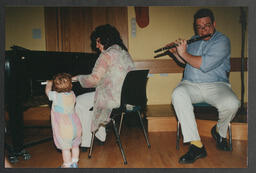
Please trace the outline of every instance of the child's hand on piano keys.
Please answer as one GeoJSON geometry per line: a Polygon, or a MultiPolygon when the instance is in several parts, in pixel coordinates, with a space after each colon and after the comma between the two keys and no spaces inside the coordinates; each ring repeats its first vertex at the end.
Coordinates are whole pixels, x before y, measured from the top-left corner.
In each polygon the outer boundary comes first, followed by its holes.
{"type": "Polygon", "coordinates": [[[78,81],[78,77],[77,76],[73,76],[72,78],[72,82],[77,82],[78,81]]]}
{"type": "Polygon", "coordinates": [[[46,86],[52,87],[53,81],[51,80],[47,80],[46,82],[46,86]]]}

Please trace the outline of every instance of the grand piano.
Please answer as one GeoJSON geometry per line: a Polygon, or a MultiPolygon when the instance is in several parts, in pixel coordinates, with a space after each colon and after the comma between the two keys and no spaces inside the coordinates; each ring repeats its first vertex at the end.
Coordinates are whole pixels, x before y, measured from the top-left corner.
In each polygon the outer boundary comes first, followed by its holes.
{"type": "MultiPolygon", "coordinates": [[[[16,162],[18,156],[23,156],[25,160],[30,158],[30,155],[24,150],[29,145],[24,143],[24,129],[23,112],[30,107],[38,106],[41,104],[50,104],[44,93],[45,86],[40,83],[50,79],[56,74],[62,72],[66,72],[72,75],[83,74],[90,74],[99,55],[95,53],[82,53],[64,52],[42,51],[33,51],[17,46],[13,46],[11,50],[5,52],[5,107],[8,114],[9,120],[6,126],[6,130],[10,132],[11,136],[11,144],[5,145],[8,150],[8,154],[10,162],[16,162]]],[[[94,91],[94,88],[82,88],[79,83],[74,83],[73,90],[77,96],[83,93],[94,91]]]]}

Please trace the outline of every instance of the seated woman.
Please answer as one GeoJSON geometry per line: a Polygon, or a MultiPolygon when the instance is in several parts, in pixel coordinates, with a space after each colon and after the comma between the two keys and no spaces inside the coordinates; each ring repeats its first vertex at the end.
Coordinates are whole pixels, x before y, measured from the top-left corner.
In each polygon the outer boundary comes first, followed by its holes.
{"type": "Polygon", "coordinates": [[[78,96],[75,109],[81,121],[82,127],[82,144],[81,142],[82,151],[86,151],[90,147],[91,141],[92,132],[97,131],[95,135],[101,142],[104,142],[106,138],[106,133],[104,125],[109,122],[109,118],[113,108],[120,107],[121,90],[126,74],[130,71],[135,69],[134,63],[128,51],[123,42],[117,29],[109,24],[99,26],[92,32],[91,37],[93,51],[98,49],[101,52],[96,62],[91,74],[87,75],[77,75],[72,78],[73,81],[79,81],[82,87],[86,88],[90,88],[95,87],[96,91],[78,96]],[[93,110],[89,110],[92,108],[93,106],[93,110]]]}

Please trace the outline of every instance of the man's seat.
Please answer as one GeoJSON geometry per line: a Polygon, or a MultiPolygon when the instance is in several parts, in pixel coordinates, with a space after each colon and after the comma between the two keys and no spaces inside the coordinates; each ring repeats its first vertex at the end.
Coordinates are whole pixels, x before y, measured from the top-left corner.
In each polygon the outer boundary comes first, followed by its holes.
{"type": "MultiPolygon", "coordinates": [[[[148,148],[152,147],[151,146],[148,139],[148,135],[144,126],[142,116],[141,118],[141,113],[143,113],[145,118],[145,116],[144,112],[146,107],[147,101],[146,90],[147,78],[149,70],[135,70],[127,73],[122,87],[121,96],[121,103],[119,108],[116,108],[112,110],[111,117],[110,117],[113,127],[117,142],[119,146],[124,162],[124,164],[127,164],[125,153],[122,146],[120,138],[120,135],[122,124],[124,114],[132,112],[136,112],[139,117],[140,122],[148,148]],[[115,120],[116,117],[120,116],[121,114],[121,118],[119,126],[119,130],[117,131],[115,120]]],[[[94,137],[96,132],[93,132],[92,136],[90,149],[88,157],[91,158],[93,146],[94,137]]]]}
{"type": "MultiPolygon", "coordinates": [[[[215,120],[218,120],[218,112],[216,108],[205,102],[202,102],[194,104],[193,103],[194,109],[197,108],[206,108],[204,109],[208,108],[208,109],[210,108],[211,110],[215,109],[216,116],[215,120]]],[[[178,119],[177,120],[177,125],[176,140],[176,149],[179,150],[180,136],[180,123],[178,119]]],[[[232,134],[231,123],[229,123],[228,128],[229,143],[230,151],[232,151],[232,134]]],[[[195,118],[197,118],[197,114],[195,111],[195,118]]]]}

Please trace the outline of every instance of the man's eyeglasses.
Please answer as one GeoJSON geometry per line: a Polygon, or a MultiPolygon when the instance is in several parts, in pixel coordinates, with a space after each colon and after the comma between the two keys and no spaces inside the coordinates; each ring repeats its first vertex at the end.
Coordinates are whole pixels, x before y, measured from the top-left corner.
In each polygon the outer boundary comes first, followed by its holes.
{"type": "Polygon", "coordinates": [[[209,29],[207,28],[211,27],[212,24],[210,23],[208,23],[202,26],[200,25],[196,25],[196,29],[198,30],[202,30],[206,28],[209,29]]]}

